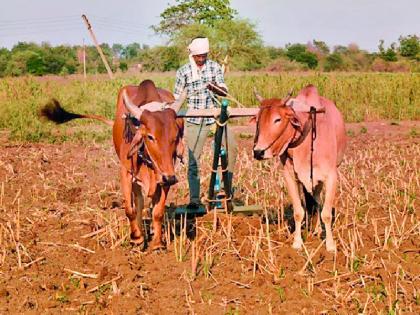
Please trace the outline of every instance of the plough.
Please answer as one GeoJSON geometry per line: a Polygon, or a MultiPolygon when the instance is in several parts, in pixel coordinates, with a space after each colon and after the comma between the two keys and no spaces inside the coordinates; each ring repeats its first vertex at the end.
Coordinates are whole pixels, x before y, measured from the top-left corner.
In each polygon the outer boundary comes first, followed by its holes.
{"type": "Polygon", "coordinates": [[[244,205],[240,206],[235,204],[233,200],[233,193],[227,170],[228,164],[228,147],[222,149],[222,141],[223,137],[226,133],[227,124],[230,118],[255,116],[258,112],[258,108],[228,108],[229,102],[227,99],[223,99],[220,108],[206,109],[182,109],[178,111],[178,117],[188,118],[193,117],[207,118],[211,117],[217,119],[217,126],[214,138],[212,170],[210,180],[208,194],[204,205],[197,209],[188,209],[184,206],[178,206],[170,207],[173,212],[175,207],[175,214],[180,215],[202,215],[212,210],[226,211],[229,213],[237,213],[248,214],[259,213],[262,211],[262,207],[255,205],[244,205]],[[219,168],[221,173],[222,185],[218,185],[218,179],[219,168]],[[223,187],[223,190],[216,191],[217,186],[223,187]]]}

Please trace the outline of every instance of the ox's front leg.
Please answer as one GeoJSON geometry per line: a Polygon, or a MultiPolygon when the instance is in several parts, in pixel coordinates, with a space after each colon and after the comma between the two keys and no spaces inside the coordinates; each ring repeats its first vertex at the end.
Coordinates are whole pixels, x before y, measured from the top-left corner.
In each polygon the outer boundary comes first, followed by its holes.
{"type": "Polygon", "coordinates": [[[154,205],[152,214],[153,218],[153,231],[154,235],[151,244],[151,249],[154,250],[160,249],[165,247],[162,240],[162,227],[165,210],[165,205],[169,189],[169,186],[158,186],[158,187],[153,198],[153,203],[154,205]]]}
{"type": "Polygon", "coordinates": [[[141,245],[144,241],[144,236],[137,222],[137,215],[136,211],[133,207],[132,192],[132,180],[131,175],[123,165],[121,168],[121,187],[125,202],[125,211],[126,215],[129,220],[131,232],[130,236],[132,242],[141,245]]]}
{"type": "Polygon", "coordinates": [[[326,247],[327,251],[332,252],[336,251],[336,246],[332,234],[331,223],[332,225],[332,209],[334,201],[336,191],[337,181],[337,171],[335,170],[330,172],[328,176],[325,184],[325,188],[326,192],[324,205],[321,214],[321,218],[325,225],[326,237],[326,247]]]}
{"type": "Polygon", "coordinates": [[[295,226],[295,230],[294,239],[292,247],[296,249],[301,249],[303,243],[301,233],[301,228],[302,222],[304,218],[305,212],[302,206],[300,198],[298,185],[296,179],[294,172],[293,166],[286,162],[284,169],[284,177],[288,191],[292,201],[293,206],[295,226]]]}

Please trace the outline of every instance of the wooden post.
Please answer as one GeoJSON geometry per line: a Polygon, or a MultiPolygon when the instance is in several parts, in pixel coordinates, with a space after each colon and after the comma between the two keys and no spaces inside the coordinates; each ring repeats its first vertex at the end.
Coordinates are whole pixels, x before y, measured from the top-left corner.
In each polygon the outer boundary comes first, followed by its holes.
{"type": "Polygon", "coordinates": [[[83,19],[95,45],[107,70],[108,74],[111,79],[113,79],[113,74],[111,69],[102,51],[101,47],[100,47],[90,24],[86,16],[83,13],[82,18],[83,19]]]}

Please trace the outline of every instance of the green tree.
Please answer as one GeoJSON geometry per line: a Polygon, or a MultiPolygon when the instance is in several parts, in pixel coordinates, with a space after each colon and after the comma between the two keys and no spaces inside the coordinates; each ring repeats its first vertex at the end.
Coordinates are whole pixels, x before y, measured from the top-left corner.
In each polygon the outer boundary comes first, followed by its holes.
{"type": "Polygon", "coordinates": [[[316,68],[318,64],[318,60],[316,55],[312,52],[308,52],[305,45],[299,44],[295,44],[291,45],[288,45],[287,48],[286,56],[291,60],[293,60],[307,65],[309,67],[308,68],[312,69],[316,68]]]}
{"type": "Polygon", "coordinates": [[[389,46],[391,47],[385,48],[383,39],[382,38],[379,42],[378,48],[379,52],[379,57],[384,60],[393,62],[398,60],[398,57],[396,51],[396,45],[397,44],[393,43],[389,46]]]}
{"type": "Polygon", "coordinates": [[[10,57],[10,53],[8,49],[4,48],[1,48],[0,51],[0,77],[6,76],[5,75],[8,61],[10,57]]]}
{"type": "Polygon", "coordinates": [[[343,70],[344,66],[344,62],[342,57],[340,54],[336,53],[329,54],[326,58],[324,66],[324,70],[326,71],[330,71],[343,70]]]}
{"type": "Polygon", "coordinates": [[[411,58],[415,59],[420,52],[420,38],[415,35],[409,35],[407,36],[400,36],[399,40],[400,46],[400,54],[405,57],[411,58]]]}
{"type": "Polygon", "coordinates": [[[12,48],[11,53],[13,54],[22,51],[39,51],[40,49],[39,45],[38,45],[34,43],[23,42],[19,42],[12,48]]]}
{"type": "Polygon", "coordinates": [[[122,54],[124,50],[124,46],[121,44],[116,43],[112,45],[112,51],[114,55],[115,56],[119,58],[123,57],[122,56],[122,54]]]}
{"type": "Polygon", "coordinates": [[[172,46],[158,46],[141,51],[139,57],[141,63],[146,71],[166,71],[175,70],[179,68],[182,57],[182,51],[178,47],[172,46]]]}
{"type": "MultiPolygon", "coordinates": [[[[201,24],[194,24],[185,27],[173,36],[173,44],[178,47],[180,51],[185,52],[187,46],[194,37],[201,36],[205,36],[209,38],[210,44],[210,57],[220,62],[227,56],[229,56],[230,64],[233,69],[242,70],[251,70],[260,68],[266,65],[269,59],[267,52],[264,48],[260,35],[255,31],[255,25],[247,20],[238,19],[232,20],[224,20],[216,21],[213,26],[201,24]]],[[[184,52],[184,61],[187,61],[187,54],[184,52]]]]}
{"type": "Polygon", "coordinates": [[[238,12],[230,7],[230,0],[176,0],[177,4],[169,7],[163,11],[160,15],[161,20],[159,24],[151,27],[158,33],[166,34],[171,36],[179,31],[185,26],[193,24],[204,24],[210,26],[214,26],[217,21],[224,20],[232,20],[238,12]]]}
{"type": "Polygon", "coordinates": [[[296,60],[298,57],[300,55],[306,52],[306,46],[302,44],[293,44],[289,45],[286,45],[287,50],[286,53],[287,57],[292,60],[296,60]]]}
{"type": "Polygon", "coordinates": [[[11,57],[7,64],[7,66],[5,70],[5,75],[10,76],[18,76],[22,75],[27,74],[27,61],[37,53],[35,53],[31,51],[20,50],[19,48],[19,50],[12,52],[11,57]]]}
{"type": "Polygon", "coordinates": [[[126,58],[127,59],[131,59],[136,58],[139,54],[141,50],[140,44],[136,43],[130,43],[132,44],[128,44],[123,50],[122,53],[122,57],[126,58]]]}
{"type": "Polygon", "coordinates": [[[46,69],[45,70],[46,73],[55,74],[59,74],[64,65],[65,65],[66,61],[65,57],[56,53],[52,50],[49,50],[45,55],[44,60],[46,69]]]}
{"type": "Polygon", "coordinates": [[[26,71],[30,74],[40,76],[46,73],[45,69],[46,69],[44,62],[42,53],[35,52],[31,51],[28,51],[28,58],[26,61],[26,71]]]}
{"type": "Polygon", "coordinates": [[[125,61],[121,61],[119,64],[119,68],[122,72],[126,72],[128,69],[128,65],[125,61]]]}
{"type": "Polygon", "coordinates": [[[382,55],[381,53],[381,58],[387,61],[389,61],[394,62],[398,60],[397,55],[397,54],[394,49],[393,50],[390,46],[382,55]]]}
{"type": "Polygon", "coordinates": [[[317,49],[319,51],[324,55],[325,55],[329,54],[330,50],[327,44],[323,41],[321,41],[313,40],[313,44],[317,49]]]}
{"type": "Polygon", "coordinates": [[[380,53],[381,54],[385,53],[384,42],[384,40],[382,39],[380,39],[378,47],[378,49],[380,53]]]}
{"type": "Polygon", "coordinates": [[[347,54],[349,51],[347,47],[346,46],[338,45],[336,46],[335,46],[333,51],[334,53],[343,54],[347,54]]]}
{"type": "Polygon", "coordinates": [[[269,58],[272,60],[274,60],[285,55],[285,52],[283,48],[276,47],[270,46],[266,46],[265,49],[267,53],[269,58]]]}

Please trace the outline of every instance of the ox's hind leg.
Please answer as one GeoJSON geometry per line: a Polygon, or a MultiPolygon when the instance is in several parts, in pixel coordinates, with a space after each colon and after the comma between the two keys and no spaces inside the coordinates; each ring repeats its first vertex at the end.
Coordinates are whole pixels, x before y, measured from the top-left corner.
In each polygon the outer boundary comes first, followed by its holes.
{"type": "Polygon", "coordinates": [[[325,225],[326,237],[326,247],[328,252],[335,252],[336,248],[335,242],[332,235],[332,231],[331,227],[332,223],[332,208],[334,201],[336,191],[337,179],[337,171],[332,171],[329,175],[326,181],[325,186],[325,192],[326,190],[324,206],[322,210],[321,215],[322,220],[325,225]]]}
{"type": "MultiPolygon", "coordinates": [[[[122,165],[121,170],[121,186],[123,195],[125,202],[125,212],[130,224],[130,228],[131,232],[130,236],[133,243],[138,244],[142,244],[144,241],[144,237],[142,231],[139,227],[137,220],[137,215],[136,210],[133,206],[132,196],[133,188],[131,175],[122,165]]],[[[136,201],[139,203],[139,200],[136,201]]]]}
{"type": "Polygon", "coordinates": [[[298,185],[296,181],[294,172],[293,167],[286,164],[284,171],[284,177],[290,198],[291,196],[293,207],[295,226],[295,230],[294,239],[292,247],[296,249],[301,249],[303,243],[301,233],[301,228],[302,222],[304,218],[305,212],[302,206],[300,198],[298,185]]]}
{"type": "Polygon", "coordinates": [[[153,204],[154,204],[152,213],[153,219],[152,218],[153,231],[154,235],[151,244],[151,249],[154,250],[160,249],[165,247],[162,240],[162,227],[165,210],[165,206],[167,195],[169,190],[169,186],[159,186],[153,197],[153,204]]]}
{"type": "Polygon", "coordinates": [[[319,182],[314,188],[314,192],[310,194],[302,184],[305,200],[305,205],[307,212],[307,221],[308,227],[307,225],[308,232],[312,232],[320,237],[322,234],[322,230],[320,214],[321,210],[321,194],[323,187],[323,183],[319,182]]]}

